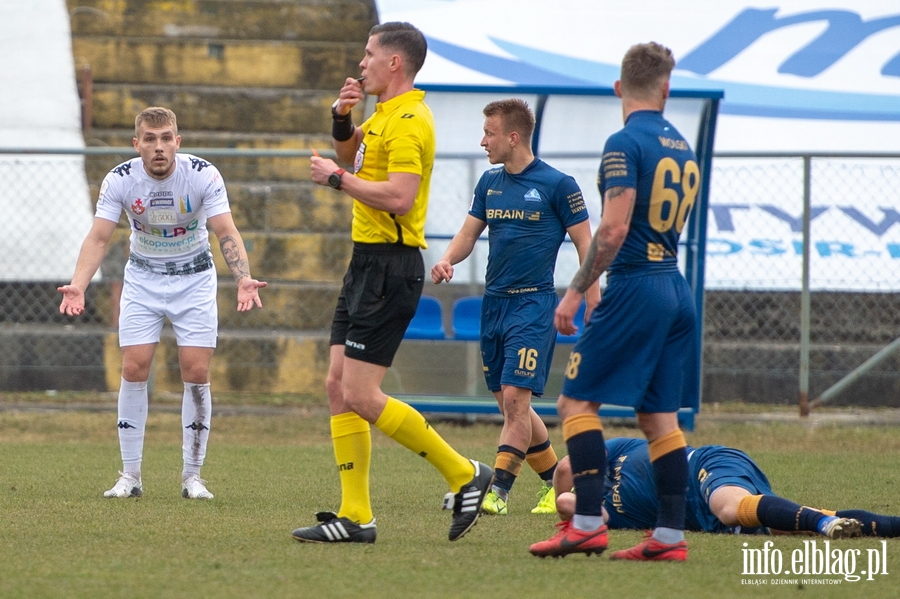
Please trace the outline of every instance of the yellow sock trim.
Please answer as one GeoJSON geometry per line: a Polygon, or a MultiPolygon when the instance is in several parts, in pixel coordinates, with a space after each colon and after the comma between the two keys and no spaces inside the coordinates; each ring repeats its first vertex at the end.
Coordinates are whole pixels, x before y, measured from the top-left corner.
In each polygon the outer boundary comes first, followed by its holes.
{"type": "Polygon", "coordinates": [[[653,441],[648,444],[648,451],[651,462],[656,460],[665,455],[673,451],[686,447],[686,441],[680,429],[671,432],[653,441]]]}
{"type": "Polygon", "coordinates": [[[401,425],[406,417],[408,405],[396,399],[389,396],[384,409],[379,417],[373,425],[389,437],[393,435],[401,425]]]}
{"type": "Polygon", "coordinates": [[[381,431],[395,441],[429,461],[445,478],[452,492],[456,493],[474,477],[474,464],[457,452],[435,431],[421,414],[409,405],[392,397],[388,397],[384,410],[374,424],[381,431]]]}
{"type": "Polygon", "coordinates": [[[336,438],[362,432],[363,433],[370,431],[370,426],[368,422],[354,412],[349,412],[331,417],[331,432],[332,438],[336,438]]]}
{"type": "Polygon", "coordinates": [[[740,525],[746,527],[756,527],[762,524],[758,517],[758,506],[763,496],[761,495],[751,495],[740,498],[737,513],[737,518],[740,525]]]}
{"type": "Polygon", "coordinates": [[[519,475],[522,469],[524,463],[523,459],[516,455],[508,452],[498,452],[496,458],[494,468],[506,470],[515,476],[519,475]]]}
{"type": "Polygon", "coordinates": [[[551,446],[541,451],[526,455],[526,462],[536,473],[540,473],[548,471],[556,465],[558,461],[558,458],[552,446],[551,446]]]}
{"type": "Polygon", "coordinates": [[[341,484],[341,505],[338,511],[338,515],[359,523],[369,523],[373,517],[371,506],[369,484],[369,471],[371,455],[371,435],[369,423],[353,412],[336,415],[331,418],[331,431],[335,458],[341,484]]]}
{"type": "Polygon", "coordinates": [[[595,430],[602,432],[603,428],[599,415],[595,414],[580,414],[565,419],[562,424],[563,440],[567,441],[572,437],[585,432],[595,430]]]}

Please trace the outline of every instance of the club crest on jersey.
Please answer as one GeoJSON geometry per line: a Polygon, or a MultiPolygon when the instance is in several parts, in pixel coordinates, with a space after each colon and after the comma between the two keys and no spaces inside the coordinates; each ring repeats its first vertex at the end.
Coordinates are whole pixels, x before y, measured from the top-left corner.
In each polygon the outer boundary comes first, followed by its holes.
{"type": "Polygon", "coordinates": [[[363,165],[366,149],[366,144],[363,142],[361,142],[356,154],[354,161],[354,172],[357,173],[361,170],[363,165]]]}
{"type": "Polygon", "coordinates": [[[140,215],[144,213],[146,209],[141,198],[138,198],[132,203],[131,208],[135,214],[140,215]]]}
{"type": "Polygon", "coordinates": [[[525,193],[524,198],[525,201],[539,202],[541,201],[541,195],[536,189],[532,188],[532,189],[525,193]]]}
{"type": "Polygon", "coordinates": [[[192,209],[189,195],[181,196],[179,201],[180,213],[185,214],[192,212],[192,209]]]}

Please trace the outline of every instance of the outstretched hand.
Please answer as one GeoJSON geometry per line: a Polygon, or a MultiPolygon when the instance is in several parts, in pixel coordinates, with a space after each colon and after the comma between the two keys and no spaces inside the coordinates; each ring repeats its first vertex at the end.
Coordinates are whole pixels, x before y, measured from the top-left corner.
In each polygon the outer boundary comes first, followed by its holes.
{"type": "Polygon", "coordinates": [[[58,287],[57,290],[64,295],[59,309],[60,313],[69,316],[80,316],[84,311],[85,298],[82,290],[70,284],[58,287]]]}
{"type": "Polygon", "coordinates": [[[253,307],[262,308],[262,303],[258,293],[259,289],[266,287],[269,283],[245,277],[238,283],[237,301],[237,310],[240,312],[250,311],[253,307]]]}

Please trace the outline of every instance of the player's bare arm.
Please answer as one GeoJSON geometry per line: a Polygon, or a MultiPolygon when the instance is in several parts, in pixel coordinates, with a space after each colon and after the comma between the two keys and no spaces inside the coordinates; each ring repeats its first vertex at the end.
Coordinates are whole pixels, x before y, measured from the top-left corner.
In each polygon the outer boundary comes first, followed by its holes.
{"type": "Polygon", "coordinates": [[[431,270],[432,279],[434,283],[448,282],[452,279],[454,272],[453,266],[462,261],[470,255],[479,237],[486,227],[487,223],[468,214],[460,230],[453,238],[444,254],[431,270]]]}
{"type": "Polygon", "coordinates": [[[554,315],[554,325],[562,334],[574,334],[576,330],[573,320],[582,298],[591,287],[596,285],[600,276],[614,260],[627,235],[630,225],[636,194],[635,188],[615,187],[606,190],[603,214],[601,221],[578,270],[564,296],[558,305],[554,315]]]}
{"type": "Polygon", "coordinates": [[[597,281],[602,274],[614,260],[628,233],[633,212],[636,193],[635,188],[614,187],[607,190],[605,197],[603,215],[599,226],[589,249],[587,257],[569,287],[583,295],[591,285],[597,281]]]}
{"type": "MultiPolygon", "coordinates": [[[[585,220],[567,229],[567,232],[575,247],[579,257],[580,265],[585,263],[592,244],[592,239],[589,221],[585,220]]],[[[600,303],[600,293],[599,284],[596,282],[585,291],[585,300],[586,304],[585,317],[586,322],[594,308],[600,303]]],[[[574,323],[578,327],[582,327],[584,323],[574,323]]]]}
{"type": "Polygon", "coordinates": [[[238,286],[237,295],[237,310],[242,312],[251,310],[255,306],[262,309],[262,304],[258,290],[267,286],[267,282],[254,280],[250,275],[249,262],[243,240],[234,223],[230,213],[225,213],[208,218],[207,224],[219,241],[220,249],[233,276],[238,286]]]}
{"type": "Polygon", "coordinates": [[[84,293],[92,278],[99,268],[107,249],[117,223],[103,218],[95,217],[92,226],[83,243],[76,263],[76,267],[71,282],[67,285],[60,286],[57,290],[64,295],[59,309],[60,313],[70,316],[76,316],[82,314],[84,310],[84,293]]]}
{"type": "Polygon", "coordinates": [[[237,240],[231,235],[227,235],[220,239],[220,246],[223,256],[237,283],[242,279],[250,276],[249,269],[249,265],[246,257],[241,255],[241,247],[237,240]]]}

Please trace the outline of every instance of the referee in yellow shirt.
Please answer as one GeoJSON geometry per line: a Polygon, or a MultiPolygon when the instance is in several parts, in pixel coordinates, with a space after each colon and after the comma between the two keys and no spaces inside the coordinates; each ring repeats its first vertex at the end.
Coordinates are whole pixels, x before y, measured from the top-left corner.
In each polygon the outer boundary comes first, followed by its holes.
{"type": "Polygon", "coordinates": [[[434,121],[423,91],[414,88],[414,78],[424,63],[428,45],[421,31],[407,23],[390,22],[371,28],[359,79],[348,78],[332,108],[334,148],[339,162],[353,165],[353,173],[343,170],[333,160],[311,157],[311,180],[343,191],[353,198],[352,225],[353,254],[334,313],[330,345],[330,362],[326,385],[331,413],[331,433],[343,494],[338,512],[318,512],[318,524],[293,530],[292,535],[297,541],[326,543],[341,542],[374,543],[377,534],[369,492],[369,470],[371,451],[370,424],[434,465],[450,486],[443,508],[453,510],[449,538],[452,542],[466,534],[476,522],[493,474],[489,466],[462,456],[445,442],[417,410],[381,391],[381,384],[417,307],[424,283],[425,272],[421,249],[426,248],[424,229],[435,150],[434,121]],[[349,111],[368,93],[378,97],[375,113],[359,128],[355,128],[349,111]]]}

